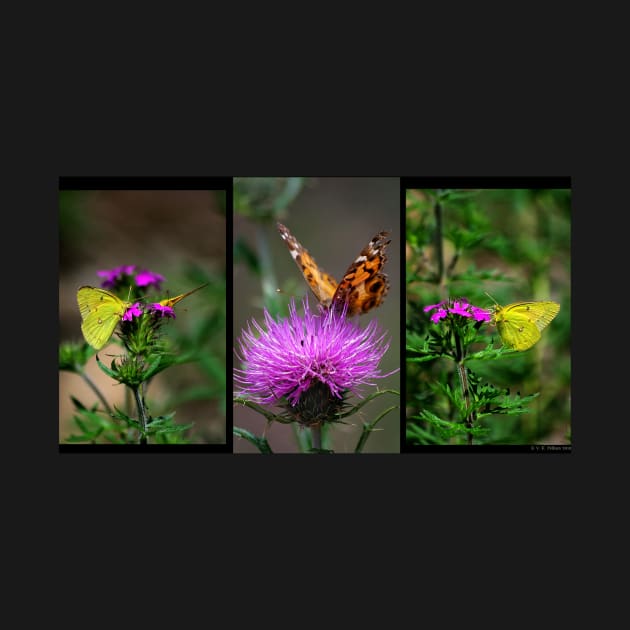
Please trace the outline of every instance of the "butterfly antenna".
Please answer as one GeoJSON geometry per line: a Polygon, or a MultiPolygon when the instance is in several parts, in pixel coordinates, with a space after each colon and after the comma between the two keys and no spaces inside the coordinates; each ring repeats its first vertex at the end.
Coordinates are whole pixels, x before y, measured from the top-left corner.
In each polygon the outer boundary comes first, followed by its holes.
{"type": "Polygon", "coordinates": [[[162,304],[169,303],[170,306],[174,306],[177,303],[183,299],[205,287],[211,283],[207,282],[202,285],[190,291],[180,295],[173,298],[167,298],[161,301],[162,304]]]}
{"type": "Polygon", "coordinates": [[[485,292],[488,297],[498,306],[500,305],[498,303],[489,293],[485,292]]]}
{"type": "Polygon", "coordinates": [[[204,288],[210,284],[211,283],[207,282],[202,285],[192,290],[185,295],[189,295],[203,288],[204,288]]]}

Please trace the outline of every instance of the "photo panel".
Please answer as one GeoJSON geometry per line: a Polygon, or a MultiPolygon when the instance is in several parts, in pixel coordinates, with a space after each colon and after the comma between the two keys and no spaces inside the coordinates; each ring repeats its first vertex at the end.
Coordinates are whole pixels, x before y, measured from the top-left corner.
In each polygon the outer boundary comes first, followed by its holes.
{"type": "Polygon", "coordinates": [[[571,453],[571,177],[530,178],[452,177],[402,178],[405,231],[405,396],[404,438],[400,448],[405,452],[522,452],[571,453]]]}
{"type": "Polygon", "coordinates": [[[235,177],[233,230],[234,452],[238,454],[277,453],[330,453],[339,454],[400,453],[400,263],[401,257],[400,182],[398,177],[235,177]]]}
{"type": "Polygon", "coordinates": [[[228,344],[226,340],[227,221],[231,219],[232,178],[196,177],[59,177],[59,452],[200,452],[232,452],[232,430],[227,418],[226,382],[228,344]]]}

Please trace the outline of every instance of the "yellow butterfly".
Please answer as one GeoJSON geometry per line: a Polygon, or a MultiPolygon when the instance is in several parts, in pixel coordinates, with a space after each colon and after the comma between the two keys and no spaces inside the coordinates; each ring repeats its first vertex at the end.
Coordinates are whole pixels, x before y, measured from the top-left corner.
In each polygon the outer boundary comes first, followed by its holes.
{"type": "Polygon", "coordinates": [[[172,298],[168,298],[160,301],[159,303],[161,306],[172,307],[181,300],[195,292],[207,286],[210,283],[206,283],[186,293],[177,296],[172,298]]]}
{"type": "Polygon", "coordinates": [[[560,305],[552,301],[544,301],[530,302],[523,301],[510,304],[503,307],[497,304],[494,306],[493,321],[496,326],[504,346],[519,351],[527,350],[537,343],[541,337],[541,332],[556,316],[560,309],[560,305]]]}
{"type": "Polygon", "coordinates": [[[122,300],[114,294],[104,289],[87,286],[83,286],[78,289],[77,300],[82,319],[81,329],[86,342],[98,351],[106,345],[114,331],[115,327],[131,304],[122,300]]]}
{"type": "MultiPolygon", "coordinates": [[[[132,303],[124,301],[112,293],[104,289],[87,286],[83,286],[78,289],[77,300],[83,321],[81,327],[84,337],[88,344],[97,350],[101,349],[107,344],[117,325],[132,303]]],[[[190,291],[172,298],[167,298],[158,302],[162,306],[172,308],[176,303],[209,284],[205,284],[190,291]]]]}

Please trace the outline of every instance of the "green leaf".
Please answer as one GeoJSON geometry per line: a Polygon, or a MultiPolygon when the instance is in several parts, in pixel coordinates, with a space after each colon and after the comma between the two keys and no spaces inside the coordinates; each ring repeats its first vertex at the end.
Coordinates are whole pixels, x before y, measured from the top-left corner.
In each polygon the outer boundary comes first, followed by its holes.
{"type": "Polygon", "coordinates": [[[104,364],[99,359],[98,355],[96,355],[96,360],[97,364],[102,371],[113,379],[118,380],[118,371],[115,365],[115,359],[113,359],[111,364],[111,368],[109,368],[104,364]]]}
{"type": "Polygon", "coordinates": [[[261,453],[268,454],[272,454],[273,452],[266,438],[257,436],[250,432],[246,430],[235,426],[233,429],[233,434],[238,437],[245,439],[251,443],[259,449],[261,453]]]}
{"type": "Polygon", "coordinates": [[[169,353],[157,355],[146,368],[144,374],[144,380],[148,380],[169,367],[177,363],[178,361],[176,356],[169,353]]]}
{"type": "Polygon", "coordinates": [[[380,414],[370,423],[364,423],[361,435],[359,439],[355,448],[355,453],[360,453],[363,449],[367,440],[371,433],[377,430],[376,426],[381,419],[390,412],[400,407],[396,406],[392,406],[384,410],[381,414],[380,414]]]}
{"type": "Polygon", "coordinates": [[[435,435],[425,430],[417,424],[411,423],[407,423],[406,428],[406,440],[409,442],[414,442],[421,445],[442,444],[443,442],[435,435]]]}
{"type": "Polygon", "coordinates": [[[86,410],[87,408],[76,398],[72,395],[70,397],[73,404],[76,409],[81,410],[86,410]]]}

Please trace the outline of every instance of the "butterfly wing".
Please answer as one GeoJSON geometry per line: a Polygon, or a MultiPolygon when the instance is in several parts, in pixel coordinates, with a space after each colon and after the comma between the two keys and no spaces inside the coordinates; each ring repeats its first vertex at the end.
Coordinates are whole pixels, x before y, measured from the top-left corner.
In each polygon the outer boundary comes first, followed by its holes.
{"type": "Polygon", "coordinates": [[[124,314],[129,305],[112,293],[103,289],[83,285],[77,292],[77,300],[82,319],[81,329],[86,342],[98,351],[109,341],[117,324],[124,314]]]}
{"type": "Polygon", "coordinates": [[[160,301],[159,303],[163,306],[172,307],[177,303],[188,296],[197,291],[207,286],[210,283],[206,283],[190,291],[172,298],[168,298],[160,301]]]}
{"type": "Polygon", "coordinates": [[[287,227],[278,222],[277,227],[283,240],[287,245],[292,257],[317,300],[323,305],[327,307],[331,304],[338,286],[337,282],[332,276],[321,269],[309,253],[297,240],[292,234],[287,227]]]}
{"type": "Polygon", "coordinates": [[[503,307],[495,306],[495,322],[503,343],[506,347],[520,351],[527,350],[537,343],[541,337],[541,331],[552,321],[559,311],[560,305],[554,302],[517,302],[503,307]]]}
{"type": "Polygon", "coordinates": [[[509,307],[499,308],[495,313],[495,322],[503,344],[507,348],[523,351],[533,346],[541,338],[541,333],[533,322],[525,315],[516,310],[512,310],[508,312],[509,307]]]}
{"type": "Polygon", "coordinates": [[[559,312],[561,306],[557,303],[549,301],[545,301],[541,302],[528,303],[528,308],[531,315],[534,319],[534,323],[541,332],[555,317],[559,312]]]}
{"type": "Polygon", "coordinates": [[[389,282],[387,276],[382,270],[387,260],[386,247],[392,241],[388,238],[389,232],[383,231],[375,235],[369,243],[364,247],[345,273],[336,290],[332,300],[334,308],[341,311],[347,303],[347,316],[365,313],[383,302],[389,288],[389,282]]]}

